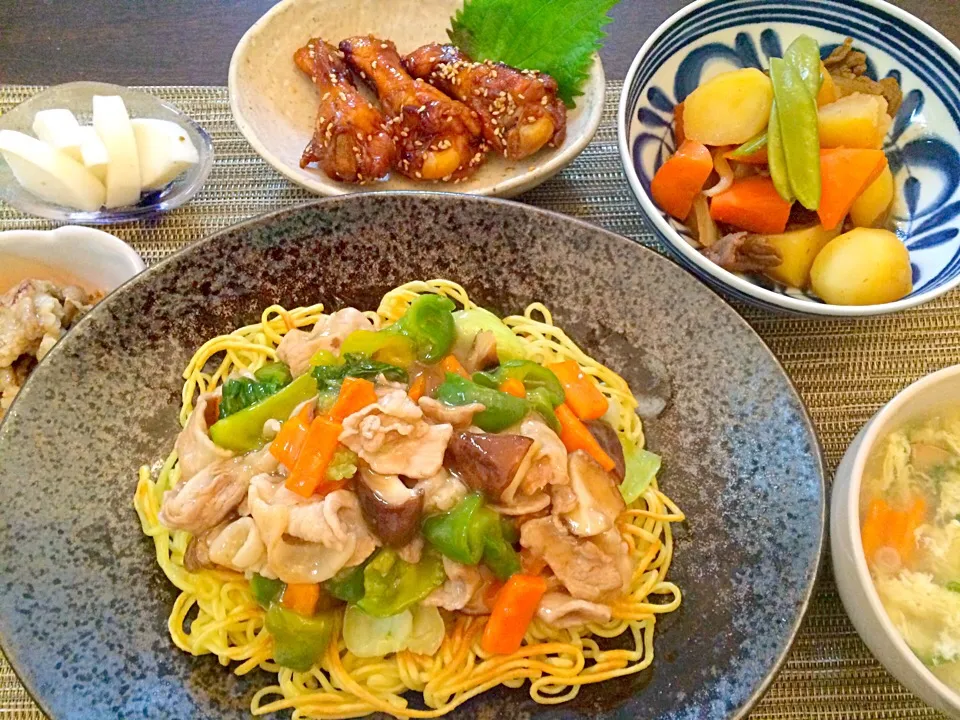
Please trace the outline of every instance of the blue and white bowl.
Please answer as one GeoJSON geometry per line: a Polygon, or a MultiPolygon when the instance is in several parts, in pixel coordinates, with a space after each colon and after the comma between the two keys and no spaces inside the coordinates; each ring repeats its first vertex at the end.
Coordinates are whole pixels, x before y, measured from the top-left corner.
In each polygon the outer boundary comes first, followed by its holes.
{"type": "Polygon", "coordinates": [[[881,0],[697,0],[664,22],[644,43],[629,70],[618,106],[618,145],[629,182],[655,230],[683,265],[726,294],[768,309],[796,314],[849,317],[888,313],[919,305],[960,284],[960,51],[938,32],[913,16],[881,0]],[[850,36],[856,48],[868,54],[868,72],[874,79],[890,75],[899,79],[905,98],[883,146],[896,180],[896,195],[888,227],[902,239],[909,251],[915,289],[900,301],[870,306],[830,305],[805,292],[784,287],[762,277],[730,273],[707,259],[696,249],[686,227],[662,212],[650,198],[649,185],[655,171],[675,151],[672,128],[673,108],[705,80],[723,71],[744,67],[766,69],[771,57],[777,57],[802,32],[818,40],[824,57],[850,36]]]}

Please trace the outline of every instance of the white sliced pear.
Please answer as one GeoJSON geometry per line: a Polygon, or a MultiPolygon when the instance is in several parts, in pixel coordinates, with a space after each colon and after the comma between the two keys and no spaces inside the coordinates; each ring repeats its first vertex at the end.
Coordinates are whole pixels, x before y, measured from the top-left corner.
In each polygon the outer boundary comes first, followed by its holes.
{"type": "Polygon", "coordinates": [[[101,182],[105,182],[109,160],[109,156],[106,147],[97,134],[95,129],[91,126],[81,126],[80,130],[81,134],[81,159],[85,167],[93,173],[101,182]]]}
{"type": "Polygon", "coordinates": [[[128,113],[121,96],[95,96],[92,101],[93,109],[93,125],[98,136],[105,146],[109,157],[106,178],[106,208],[113,208],[136,205],[139,201],[141,189],[139,163],[135,138],[128,113]]]}
{"type": "Polygon", "coordinates": [[[0,130],[0,151],[19,183],[29,192],[49,202],[85,211],[97,211],[104,205],[106,192],[103,184],[82,164],[34,137],[13,130],[0,130]]]}
{"type": "Polygon", "coordinates": [[[32,128],[38,139],[48,144],[54,149],[64,153],[75,160],[81,161],[81,149],[82,139],[80,126],[75,116],[70,110],[61,108],[44,110],[37,112],[33,120],[32,128]]]}
{"type": "Polygon", "coordinates": [[[131,121],[136,139],[143,189],[149,191],[163,188],[188,168],[199,161],[199,154],[186,131],[175,122],[160,119],[136,118],[131,121]]]}

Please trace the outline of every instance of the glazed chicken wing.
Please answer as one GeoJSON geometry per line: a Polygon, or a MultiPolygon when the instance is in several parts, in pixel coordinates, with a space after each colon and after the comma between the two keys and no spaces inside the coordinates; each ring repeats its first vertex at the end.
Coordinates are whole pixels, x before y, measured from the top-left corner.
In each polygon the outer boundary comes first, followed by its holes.
{"type": "Polygon", "coordinates": [[[501,63],[473,62],[458,48],[452,45],[428,44],[404,57],[404,66],[412,76],[423,79],[469,106],[481,118],[485,139],[495,150],[514,160],[529,156],[548,144],[555,147],[563,143],[566,126],[566,108],[557,95],[557,83],[551,76],[534,71],[517,69],[501,63]]]}
{"type": "Polygon", "coordinates": [[[383,114],[362,96],[351,80],[348,68],[334,47],[318,38],[313,38],[293,55],[298,68],[311,77],[321,96],[313,137],[301,156],[300,166],[304,167],[316,161],[326,174],[334,179],[349,182],[363,182],[377,179],[388,173],[396,159],[396,145],[383,114]]]}
{"type": "Polygon", "coordinates": [[[349,66],[374,86],[384,110],[390,115],[399,153],[398,170],[408,177],[437,180],[459,180],[473,173],[483,161],[486,147],[483,141],[481,123],[475,114],[464,104],[452,99],[421,79],[413,79],[404,69],[401,58],[392,42],[368,36],[345,39],[339,46],[349,66]]]}

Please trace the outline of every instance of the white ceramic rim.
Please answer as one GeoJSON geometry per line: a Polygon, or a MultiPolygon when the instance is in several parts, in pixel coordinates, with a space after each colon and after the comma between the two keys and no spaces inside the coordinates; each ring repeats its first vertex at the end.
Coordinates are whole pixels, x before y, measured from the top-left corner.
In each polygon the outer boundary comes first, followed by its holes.
{"type": "Polygon", "coordinates": [[[859,585],[863,587],[872,613],[879,621],[885,633],[898,650],[903,660],[919,675],[948,703],[960,711],[960,692],[953,690],[930,671],[909,647],[887,615],[868,569],[862,545],[859,513],[861,480],[868,457],[886,423],[900,411],[910,400],[934,386],[960,378],[960,365],[953,365],[926,376],[905,388],[883,407],[870,421],[853,461],[848,491],[847,516],[844,520],[847,533],[853,536],[851,544],[859,585]]]}
{"type": "MultiPolygon", "coordinates": [[[[236,90],[240,59],[245,54],[247,47],[274,16],[299,0],[282,0],[260,17],[244,34],[233,51],[228,71],[228,98],[233,119],[243,135],[259,156],[290,181],[316,194],[324,196],[331,196],[368,191],[392,191],[388,188],[368,188],[330,180],[330,185],[318,178],[316,182],[310,181],[296,174],[291,167],[263,146],[253,129],[247,122],[240,109],[236,90]]],[[[568,147],[552,156],[545,162],[534,165],[534,170],[464,193],[479,196],[498,196],[507,197],[533,188],[550,178],[572,162],[585,148],[594,137],[601,121],[604,104],[602,97],[587,117],[586,131],[568,147]]],[[[605,88],[605,74],[599,54],[594,54],[594,62],[587,82],[605,88]]],[[[424,188],[428,190],[443,192],[443,189],[424,188]]],[[[396,188],[400,190],[416,191],[410,188],[396,188]]],[[[458,192],[451,187],[447,192],[458,192]]]]}
{"type": "MultiPolygon", "coordinates": [[[[0,232],[0,249],[15,247],[25,242],[44,244],[54,249],[59,242],[78,242],[99,246],[111,254],[121,259],[128,265],[129,273],[127,277],[106,290],[112,291],[145,270],[146,266],[139,254],[125,242],[116,236],[96,228],[78,225],[64,225],[52,230],[10,230],[0,232]]],[[[43,260],[49,264],[57,264],[56,260],[43,260]]]]}
{"type": "MultiPolygon", "coordinates": [[[[936,288],[905,299],[883,304],[856,306],[835,305],[795,299],[763,288],[739,277],[708,260],[673,229],[644,190],[634,167],[626,133],[627,113],[633,110],[626,107],[630,88],[639,66],[652,47],[672,24],[714,0],[696,0],[667,18],[645,41],[632,62],[625,79],[618,106],[617,119],[618,147],[629,185],[648,219],[662,239],[696,267],[722,283],[741,293],[761,302],[803,314],[838,317],[859,317],[898,312],[927,302],[955,288],[960,282],[960,273],[953,279],[936,288]]],[[[960,65],[960,50],[944,36],[925,22],[905,11],[883,0],[860,0],[865,3],[885,12],[920,30],[949,54],[960,65]]]]}

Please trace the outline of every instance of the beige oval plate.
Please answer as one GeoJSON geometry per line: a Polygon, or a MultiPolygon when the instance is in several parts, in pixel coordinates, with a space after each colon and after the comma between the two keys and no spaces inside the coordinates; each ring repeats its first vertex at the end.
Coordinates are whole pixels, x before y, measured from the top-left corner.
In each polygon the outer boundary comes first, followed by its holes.
{"type": "Polygon", "coordinates": [[[462,6],[462,0],[284,0],[261,17],[244,35],[232,55],[228,81],[231,109],[236,123],[255,151],[277,170],[292,181],[320,195],[337,195],[360,191],[405,190],[443,190],[493,196],[510,197],[537,186],[569,164],[582,151],[595,134],[601,118],[604,96],[604,73],[600,59],[596,56],[589,78],[575,108],[568,112],[567,137],[560,148],[547,148],[521,161],[512,161],[492,153],[475,175],[459,184],[416,182],[393,173],[385,180],[362,186],[331,180],[320,168],[299,168],[301,153],[312,135],[318,100],[316,91],[310,79],[296,68],[292,54],[312,37],[319,36],[335,44],[349,36],[372,34],[394,41],[402,54],[428,42],[446,42],[450,16],[462,6]]]}

